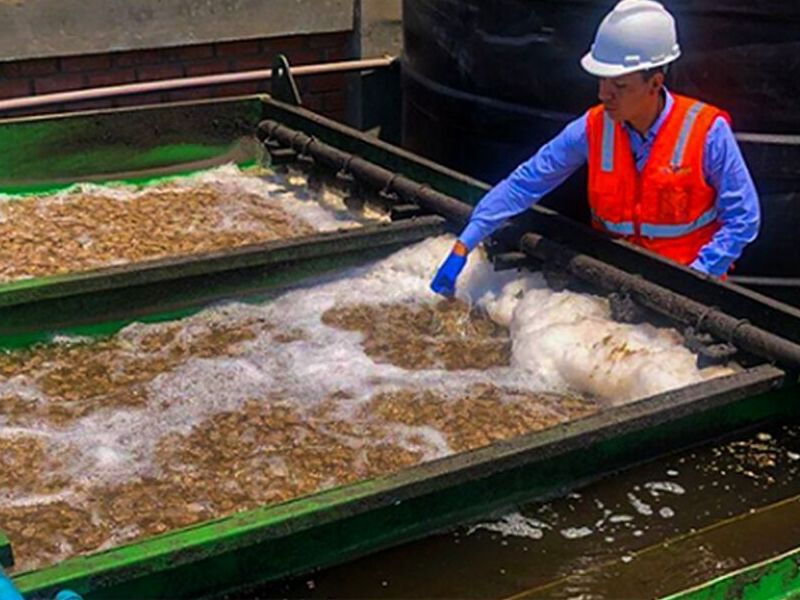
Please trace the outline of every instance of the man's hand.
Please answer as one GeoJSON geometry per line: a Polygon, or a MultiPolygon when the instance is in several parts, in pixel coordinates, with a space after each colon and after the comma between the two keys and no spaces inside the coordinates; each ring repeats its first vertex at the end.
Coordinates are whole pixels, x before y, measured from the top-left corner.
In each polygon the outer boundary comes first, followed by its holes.
{"type": "Polygon", "coordinates": [[[462,242],[457,241],[448,257],[440,267],[430,286],[433,291],[446,297],[452,297],[455,293],[456,280],[466,264],[468,251],[467,247],[462,242]]]}

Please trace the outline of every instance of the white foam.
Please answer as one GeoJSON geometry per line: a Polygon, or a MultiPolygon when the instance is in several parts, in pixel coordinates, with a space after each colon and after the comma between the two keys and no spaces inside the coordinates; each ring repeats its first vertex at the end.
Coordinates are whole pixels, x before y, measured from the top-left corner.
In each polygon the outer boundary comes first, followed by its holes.
{"type": "MultiPolygon", "coordinates": [[[[264,305],[231,303],[211,308],[181,322],[182,330],[173,343],[183,344],[217,324],[262,321],[301,334],[290,343],[276,342],[273,329],[258,330],[255,339],[240,342],[231,356],[188,360],[147,384],[148,406],[95,411],[60,428],[42,425],[30,428],[38,434],[45,431],[49,442],[66,464],[65,471],[78,486],[113,483],[156,473],[155,451],[166,434],[185,434],[202,421],[220,412],[238,410],[248,401],[281,397],[301,413],[336,394],[338,415],[344,419],[366,418],[362,407],[377,393],[406,389],[429,390],[454,401],[475,384],[505,385],[524,392],[580,392],[618,403],[703,379],[712,372],[698,370],[675,332],[650,326],[621,325],[611,321],[607,302],[601,298],[548,290],[540,274],[522,276],[513,272],[494,273],[489,263],[478,253],[473,254],[461,280],[459,296],[487,310],[498,322],[510,325],[513,345],[512,365],[484,370],[447,371],[442,369],[408,371],[394,365],[376,362],[364,353],[361,333],[341,330],[322,323],[321,316],[331,307],[359,304],[439,302],[428,287],[434,272],[452,244],[452,238],[443,235],[400,251],[370,266],[350,270],[334,281],[295,289],[264,305]]],[[[421,453],[425,461],[452,453],[443,433],[427,427],[397,425],[387,434],[402,447],[421,453]]],[[[43,396],[35,383],[35,375],[0,380],[0,392],[21,394],[38,402],[58,402],[43,396]]],[[[124,346],[134,351],[138,338],[172,324],[134,324],[117,334],[124,346]]],[[[384,441],[342,436],[342,443],[361,448],[384,441]]],[[[512,522],[537,530],[532,522],[512,522]]],[[[0,435],[8,435],[11,429],[1,428],[0,435]]],[[[261,186],[253,180],[245,185],[261,186]]]]}
{"type": "Polygon", "coordinates": [[[581,527],[565,528],[560,531],[561,535],[566,539],[580,539],[589,536],[593,533],[593,530],[588,527],[585,526],[581,527]]]}
{"type": "Polygon", "coordinates": [[[627,495],[629,501],[632,507],[641,515],[646,516],[650,516],[654,513],[651,505],[638,498],[635,494],[629,492],[627,495]]]}
{"type": "Polygon", "coordinates": [[[652,492],[657,492],[655,493],[664,492],[678,495],[682,495],[685,493],[685,489],[680,485],[674,482],[660,481],[648,482],[644,484],[644,487],[652,492]]]}
{"type": "MultiPolygon", "coordinates": [[[[296,186],[288,185],[286,177],[260,168],[241,169],[234,164],[227,164],[191,175],[166,179],[156,185],[141,186],[114,181],[106,184],[78,183],[56,193],[29,200],[37,202],[39,212],[47,205],[56,205],[74,202],[79,196],[88,195],[98,196],[119,202],[130,202],[152,193],[154,189],[189,190],[203,187],[215,190],[228,200],[216,209],[216,229],[228,231],[257,232],[263,230],[266,225],[253,218],[252,208],[262,207],[280,209],[319,232],[356,227],[366,222],[385,221],[387,216],[368,209],[357,214],[346,207],[343,193],[324,187],[315,194],[303,193],[299,186],[305,185],[305,178],[301,177],[296,186]]],[[[18,196],[0,195],[0,219],[7,211],[1,203],[5,200],[19,200],[18,196]]],[[[81,243],[90,244],[94,241],[87,236],[81,243]]]]}
{"type": "Polygon", "coordinates": [[[525,538],[537,540],[543,538],[545,530],[551,529],[550,525],[534,518],[528,517],[517,512],[503,516],[499,521],[479,523],[470,527],[467,532],[468,536],[479,530],[483,530],[500,533],[504,537],[508,536],[512,537],[525,538]]]}

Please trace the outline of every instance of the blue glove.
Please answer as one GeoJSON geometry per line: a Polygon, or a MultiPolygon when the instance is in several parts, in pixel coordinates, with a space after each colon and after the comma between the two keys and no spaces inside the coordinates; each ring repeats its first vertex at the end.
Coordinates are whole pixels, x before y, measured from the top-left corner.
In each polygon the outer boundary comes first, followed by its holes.
{"type": "Polygon", "coordinates": [[[0,600],[23,600],[23,598],[7,575],[3,571],[0,567],[0,600]]]}
{"type": "Polygon", "coordinates": [[[467,258],[467,249],[462,242],[456,242],[453,250],[444,262],[440,267],[431,284],[431,290],[438,294],[448,297],[452,297],[455,293],[456,280],[466,264],[467,258]]]}
{"type": "MultiPolygon", "coordinates": [[[[0,566],[0,600],[24,600],[22,596],[14,585],[10,578],[6,575],[0,566]]],[[[62,590],[56,595],[55,600],[82,600],[81,596],[70,590],[62,590]]]]}

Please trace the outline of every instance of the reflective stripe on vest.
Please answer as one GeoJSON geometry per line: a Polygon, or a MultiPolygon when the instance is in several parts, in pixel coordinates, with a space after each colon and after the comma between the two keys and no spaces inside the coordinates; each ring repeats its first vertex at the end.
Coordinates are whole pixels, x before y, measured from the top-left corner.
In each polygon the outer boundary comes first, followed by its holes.
{"type": "MultiPolygon", "coordinates": [[[[646,223],[642,223],[640,230],[642,236],[650,238],[676,238],[693,232],[712,223],[717,217],[717,209],[714,207],[704,213],[694,221],[690,223],[677,225],[667,225],[646,223]]],[[[635,230],[633,221],[613,222],[599,218],[596,214],[592,213],[593,218],[603,226],[609,232],[619,235],[633,235],[635,230]]]]}
{"type": "Polygon", "coordinates": [[[604,112],[602,139],[602,156],[601,167],[603,172],[613,172],[614,168],[614,158],[615,150],[614,146],[615,128],[615,124],[608,114],[604,112]]]}
{"type": "Polygon", "coordinates": [[[692,129],[699,113],[706,104],[698,101],[690,108],[685,117],[674,151],[671,163],[673,168],[677,168],[681,166],[683,160],[687,142],[692,129]]]}
{"type": "Polygon", "coordinates": [[[677,238],[689,234],[710,224],[717,218],[717,209],[714,207],[704,213],[694,221],[688,224],[674,225],[667,225],[643,223],[641,226],[641,235],[651,238],[677,238]]]}
{"type": "Polygon", "coordinates": [[[593,219],[602,225],[604,229],[617,235],[632,235],[635,233],[634,224],[632,221],[614,222],[605,220],[597,216],[592,210],[592,215],[593,219]]]}

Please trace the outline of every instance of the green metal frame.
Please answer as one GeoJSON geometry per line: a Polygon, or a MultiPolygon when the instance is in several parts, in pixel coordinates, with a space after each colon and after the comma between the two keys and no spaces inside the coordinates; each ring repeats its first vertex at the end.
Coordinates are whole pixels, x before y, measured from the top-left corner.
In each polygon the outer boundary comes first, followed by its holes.
{"type": "Polygon", "coordinates": [[[800,549],[795,549],[776,558],[753,565],[723,576],[694,588],[669,596],[663,600],[786,600],[800,598],[800,549]]]}
{"type": "Polygon", "coordinates": [[[0,285],[0,349],[20,347],[49,339],[53,333],[84,335],[108,335],[134,321],[161,321],[189,315],[212,303],[229,298],[253,297],[262,300],[279,290],[308,278],[380,258],[404,246],[444,232],[446,223],[441,217],[429,216],[390,224],[369,225],[357,229],[244,246],[229,250],[120,266],[81,273],[28,280],[0,285]]]}
{"type": "MultiPolygon", "coordinates": [[[[548,430],[429,463],[391,475],[213,521],[30,572],[15,574],[15,580],[27,597],[47,597],[62,587],[70,587],[90,598],[195,598],[283,577],[350,559],[492,511],[557,494],[641,460],[767,420],[798,416],[797,389],[781,370],[764,364],[732,376],[667,393],[548,430]]],[[[230,148],[239,148],[261,118],[272,117],[463,199],[477,200],[486,186],[306,112],[266,99],[249,99],[88,113],[83,115],[0,122],[0,148],[20,150],[20,161],[0,183],[0,192],[21,193],[67,185],[77,179],[144,179],[174,174],[227,158],[230,148]],[[183,151],[199,140],[208,155],[183,151]],[[108,148],[113,159],[103,162],[101,148],[108,148]],[[53,153],[60,160],[41,165],[53,153]]],[[[144,313],[151,319],[174,318],[216,299],[244,293],[269,297],[270,289],[368,258],[411,239],[387,239],[379,249],[370,240],[336,255],[317,240],[313,256],[290,252],[279,259],[251,262],[235,252],[109,271],[21,284],[0,290],[0,317],[7,345],[32,343],[45,328],[86,326],[93,333],[109,332],[144,313]],[[214,291],[198,297],[198,287],[214,291]]],[[[404,227],[420,236],[422,230],[411,223],[392,226],[392,233],[404,227]]],[[[428,235],[441,230],[441,221],[430,221],[428,235]]]]}
{"type": "Polygon", "coordinates": [[[14,560],[11,545],[6,535],[0,530],[0,567],[8,568],[13,566],[14,560]]]}
{"type": "Polygon", "coordinates": [[[252,163],[257,159],[257,145],[252,133],[262,114],[262,104],[258,96],[124,109],[113,109],[52,116],[0,119],[0,194],[20,195],[51,192],[68,187],[78,181],[123,181],[135,183],[192,172],[225,162],[252,163]]]}
{"type": "Polygon", "coordinates": [[[70,587],[90,598],[195,598],[276,579],[344,561],[491,512],[539,498],[551,497],[655,453],[662,453],[771,418],[797,416],[799,406],[795,387],[774,391],[784,383],[784,373],[767,365],[735,375],[671,392],[536,433],[425,464],[390,475],[206,523],[93,555],[68,560],[54,567],[17,575],[14,580],[27,597],[44,598],[63,587],[70,587]]]}

